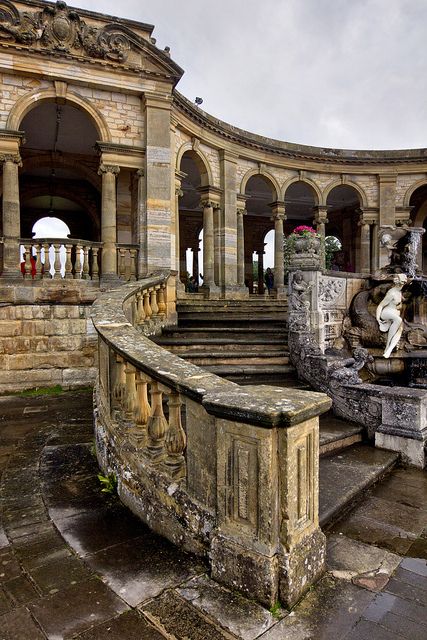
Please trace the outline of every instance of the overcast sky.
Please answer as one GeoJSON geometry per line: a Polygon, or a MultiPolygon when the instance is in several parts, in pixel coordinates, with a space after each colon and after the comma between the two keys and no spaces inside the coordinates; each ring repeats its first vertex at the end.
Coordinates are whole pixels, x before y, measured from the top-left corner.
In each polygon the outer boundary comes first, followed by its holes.
{"type": "Polygon", "coordinates": [[[204,99],[202,108],[214,116],[247,130],[282,140],[319,146],[350,148],[410,148],[427,146],[427,0],[120,0],[73,0],[72,5],[155,24],[154,36],[159,47],[170,46],[172,57],[186,71],[177,88],[192,101],[197,95],[204,99]]]}

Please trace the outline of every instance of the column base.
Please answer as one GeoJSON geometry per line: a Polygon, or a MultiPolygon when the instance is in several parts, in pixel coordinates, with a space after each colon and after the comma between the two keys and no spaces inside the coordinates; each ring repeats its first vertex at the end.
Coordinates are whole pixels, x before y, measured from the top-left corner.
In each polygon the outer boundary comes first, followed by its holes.
{"type": "Polygon", "coordinates": [[[274,297],[277,299],[285,299],[287,296],[287,288],[284,286],[278,286],[273,289],[274,297]]]}
{"type": "Polygon", "coordinates": [[[199,292],[203,294],[205,298],[210,299],[219,299],[221,296],[221,291],[219,287],[215,284],[204,284],[200,287],[199,288],[199,292]]]}
{"type": "Polygon", "coordinates": [[[114,288],[124,284],[124,282],[120,280],[120,279],[117,274],[103,274],[100,278],[100,286],[107,289],[114,288]]]}
{"type": "Polygon", "coordinates": [[[222,287],[221,295],[225,299],[249,299],[249,289],[244,285],[227,285],[222,287]]]}

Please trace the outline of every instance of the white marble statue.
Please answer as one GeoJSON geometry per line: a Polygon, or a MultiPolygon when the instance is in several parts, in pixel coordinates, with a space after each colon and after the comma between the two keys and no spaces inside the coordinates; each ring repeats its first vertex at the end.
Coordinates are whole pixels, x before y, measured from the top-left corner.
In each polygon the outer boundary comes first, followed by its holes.
{"type": "Polygon", "coordinates": [[[396,274],[393,278],[393,287],[389,289],[383,299],[378,306],[376,312],[376,318],[381,332],[388,332],[385,350],[383,354],[384,358],[389,358],[393,350],[397,345],[401,337],[403,329],[403,320],[401,316],[402,296],[401,290],[408,280],[406,274],[396,274]]]}

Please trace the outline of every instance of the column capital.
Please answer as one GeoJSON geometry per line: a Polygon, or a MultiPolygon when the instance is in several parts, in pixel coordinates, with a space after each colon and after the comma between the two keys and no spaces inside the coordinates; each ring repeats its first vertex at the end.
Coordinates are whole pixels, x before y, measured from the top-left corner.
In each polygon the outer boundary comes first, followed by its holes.
{"type": "Polygon", "coordinates": [[[411,224],[411,213],[414,207],[412,205],[407,207],[396,207],[395,218],[395,224],[399,226],[411,224]]]}
{"type": "Polygon", "coordinates": [[[19,154],[7,153],[2,153],[4,154],[0,154],[0,162],[11,162],[18,165],[20,167],[24,166],[23,165],[21,157],[19,154]]]}
{"type": "Polygon", "coordinates": [[[272,210],[273,218],[271,219],[277,219],[286,220],[285,202],[281,201],[276,201],[274,202],[273,202],[268,205],[271,209],[272,210]]]}
{"type": "Polygon", "coordinates": [[[145,175],[145,170],[142,168],[141,168],[136,171],[137,178],[143,178],[145,175]]]}
{"type": "Polygon", "coordinates": [[[359,221],[365,224],[372,225],[378,222],[378,208],[372,207],[364,207],[363,209],[359,207],[358,213],[359,211],[359,221]]]}
{"type": "Polygon", "coordinates": [[[220,205],[222,190],[216,187],[210,185],[202,186],[197,189],[200,194],[202,207],[211,207],[214,209],[219,209],[221,205],[220,205]]]}
{"type": "Polygon", "coordinates": [[[200,205],[204,208],[209,208],[216,209],[220,208],[220,206],[219,202],[205,197],[206,198],[201,197],[200,205]]]}
{"type": "Polygon", "coordinates": [[[314,220],[314,224],[319,223],[324,223],[324,224],[328,223],[327,215],[328,211],[328,209],[327,205],[317,205],[313,207],[313,211],[315,216],[314,220]]]}
{"type": "Polygon", "coordinates": [[[181,197],[185,194],[184,193],[182,189],[179,187],[181,186],[176,184],[175,187],[175,196],[180,198],[181,197]]]}
{"type": "Polygon", "coordinates": [[[109,165],[102,163],[101,163],[98,170],[98,175],[100,175],[110,173],[116,176],[120,173],[120,167],[117,165],[109,165]]]}

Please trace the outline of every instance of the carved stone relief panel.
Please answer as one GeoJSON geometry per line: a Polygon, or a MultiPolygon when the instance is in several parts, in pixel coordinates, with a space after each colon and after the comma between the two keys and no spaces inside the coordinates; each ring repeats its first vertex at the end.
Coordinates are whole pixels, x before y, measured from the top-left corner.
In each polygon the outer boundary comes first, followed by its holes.
{"type": "Polygon", "coordinates": [[[321,309],[334,308],[344,308],[346,304],[346,299],[345,295],[346,289],[346,281],[342,278],[336,278],[328,276],[321,276],[319,280],[319,300],[321,309]]]}

